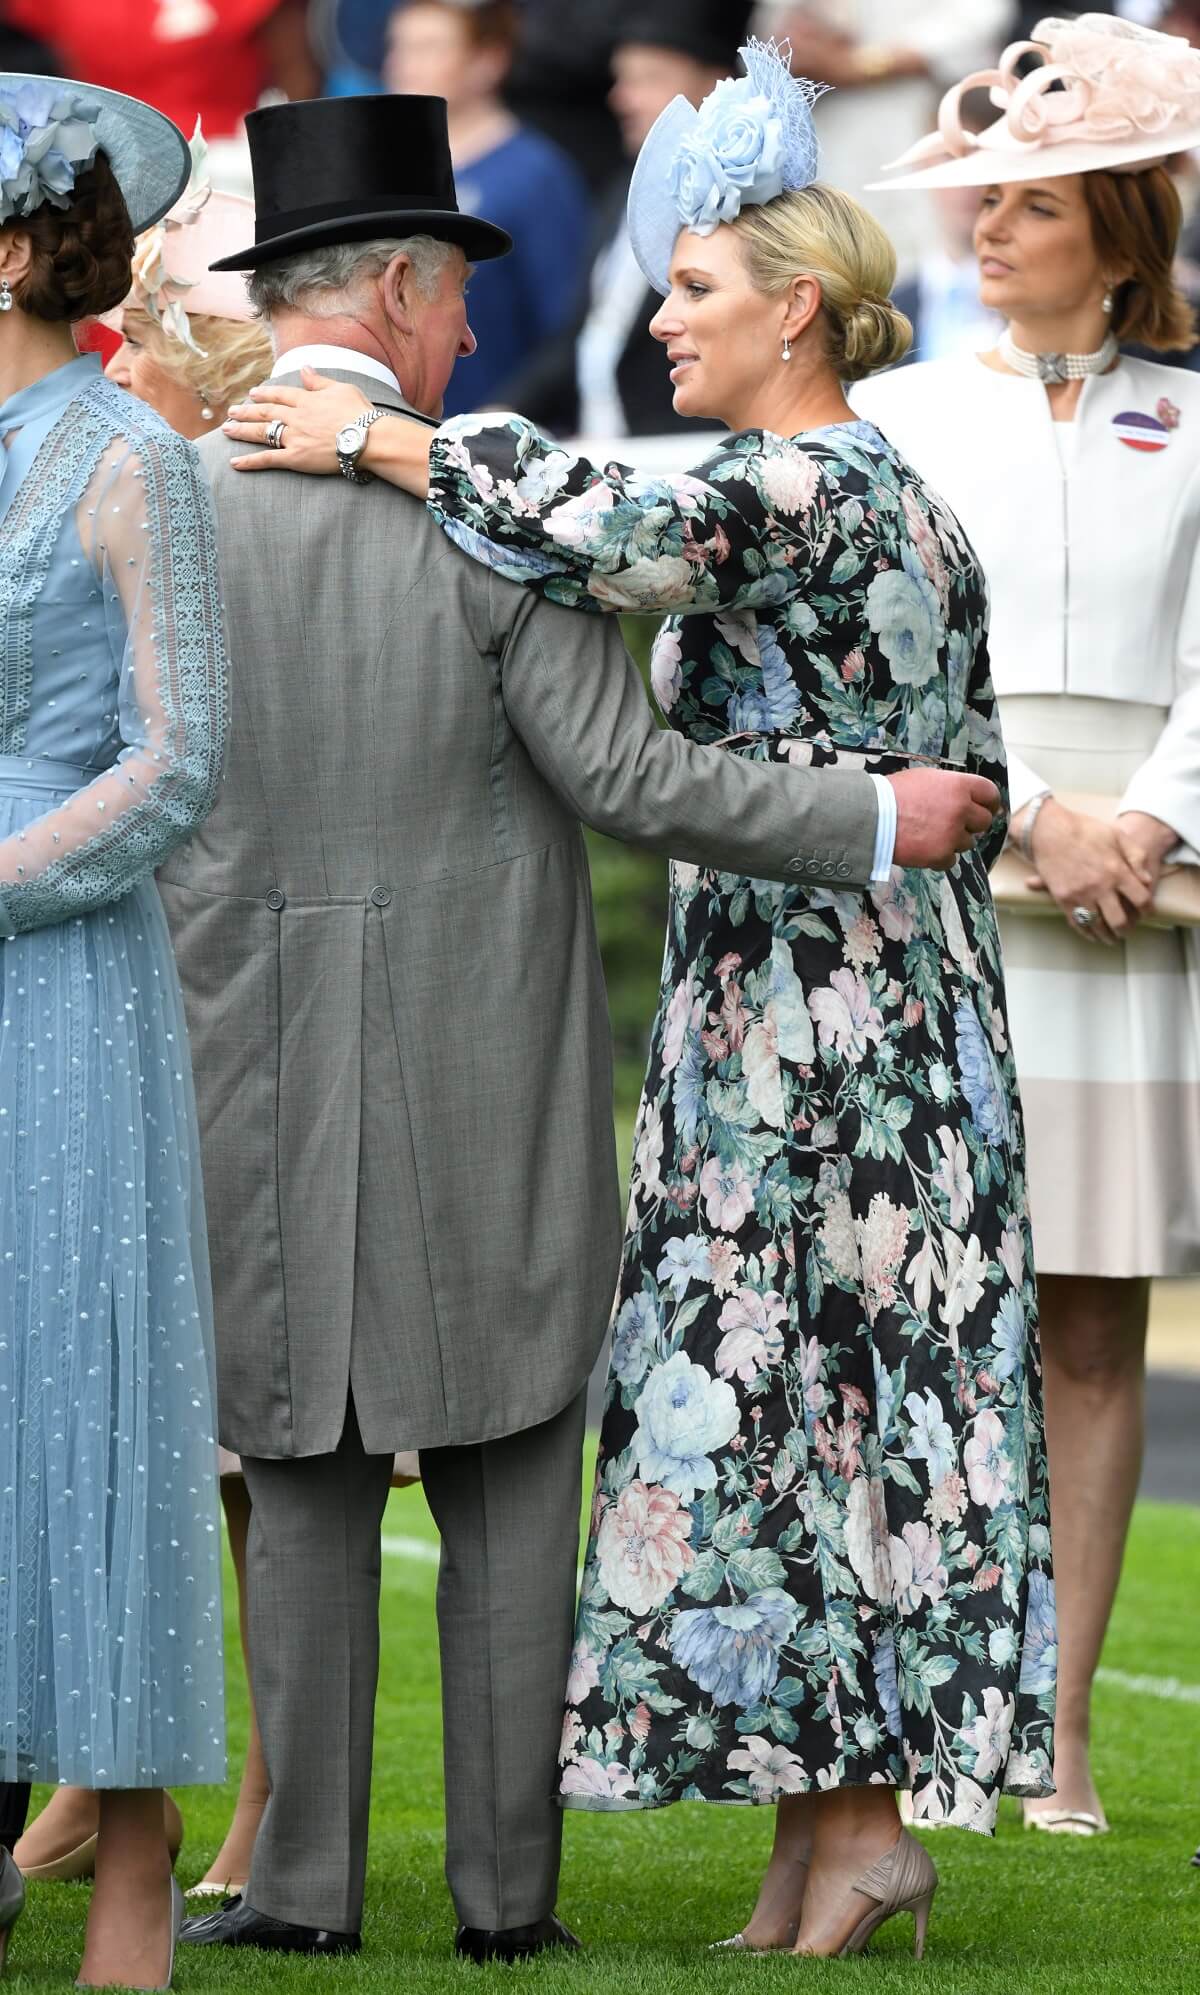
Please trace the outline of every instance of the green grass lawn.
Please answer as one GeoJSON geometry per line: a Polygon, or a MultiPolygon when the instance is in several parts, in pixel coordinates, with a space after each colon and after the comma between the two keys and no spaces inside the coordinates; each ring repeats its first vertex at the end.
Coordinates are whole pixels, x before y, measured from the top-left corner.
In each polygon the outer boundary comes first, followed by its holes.
{"type": "MultiPolygon", "coordinates": [[[[1066,1995],[1075,1990],[1200,1991],[1200,1873],[1186,1863],[1200,1836],[1200,1701],[1167,1701],[1106,1681],[1097,1695],[1098,1772],[1115,1833],[1097,1844],[1022,1834],[1015,1804],[1006,1804],[997,1842],[952,1831],[929,1838],[943,1878],[923,1967],[911,1959],[911,1920],[885,1928],[869,1956],[846,1964],[710,1956],[705,1945],[737,1929],[748,1913],[771,1834],[771,1811],[678,1806],[647,1817],[568,1816],[560,1911],[586,1942],[586,1953],[512,1968],[474,1969],[451,1958],[452,1912],[442,1878],[440,1730],[433,1563],[392,1551],[384,1564],[384,1655],[378,1714],[372,1853],[363,1954],[347,1960],[293,1963],[281,1956],[181,1950],[175,1985],[184,1991],[333,1989],[444,1991],[519,1984],[540,1990],[646,1991],[648,1995],[751,1989],[917,1989],[938,1995],[1066,1995]]],[[[1200,1684],[1200,1511],[1145,1504],[1139,1510],[1104,1668],[1112,1673],[1200,1684]]],[[[16,1932],[7,1987],[28,1991],[67,1986],[77,1966],[88,1893],[84,1886],[31,1886],[29,1911],[16,1932]]],[[[188,1832],[178,1871],[184,1884],[201,1875],[221,1839],[233,1789],[183,1796],[188,1832]]],[[[386,1527],[390,1539],[435,1541],[420,1490],[393,1494],[386,1527]]],[[[234,1669],[231,1728],[234,1763],[244,1744],[244,1704],[234,1669]]],[[[237,1653],[230,1588],[229,1652],[237,1653]]]]}

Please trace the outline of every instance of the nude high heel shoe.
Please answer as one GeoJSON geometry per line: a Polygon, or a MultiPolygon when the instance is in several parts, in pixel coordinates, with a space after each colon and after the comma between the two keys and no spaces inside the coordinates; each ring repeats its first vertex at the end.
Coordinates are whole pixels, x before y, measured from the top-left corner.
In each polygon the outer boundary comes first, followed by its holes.
{"type": "MultiPolygon", "coordinates": [[[[795,1944],[795,1928],[791,1938],[781,1945],[772,1947],[757,1946],[748,1939],[744,1930],[728,1938],[710,1945],[708,1951],[742,1951],[755,1955],[792,1952],[795,1944]]],[[[802,1863],[797,1860],[796,1868],[804,1872],[803,1883],[806,1888],[809,1866],[807,1862],[802,1863]]],[[[794,1927],[798,1928],[800,1914],[798,1910],[794,1927]]]]}
{"type": "Polygon", "coordinates": [[[160,1990],[168,1990],[172,1988],[177,1947],[180,1933],[186,1910],[184,1895],[176,1879],[172,1875],[171,1882],[172,1923],[170,1951],[166,1981],[160,1985],[160,1990]]]}
{"type": "Polygon", "coordinates": [[[915,1922],[914,1953],[918,1961],[923,1957],[926,1934],[933,1898],[939,1883],[937,1871],[926,1849],[903,1828],[896,1846],[854,1883],[853,1890],[876,1900],[876,1904],[863,1918],[841,1950],[841,1957],[860,1954],[878,1927],[897,1914],[912,1911],[915,1922]]]}
{"type": "Polygon", "coordinates": [[[22,1875],[9,1852],[0,1848],[0,1976],[3,1972],[10,1934],[25,1906],[25,1887],[22,1875]]]}
{"type": "MultiPolygon", "coordinates": [[[[171,1930],[167,1977],[163,1983],[149,1985],[144,1995],[162,1995],[172,1989],[176,1954],[179,1937],[186,1910],[184,1896],[177,1880],[172,1876],[170,1880],[171,1904],[171,1930]]],[[[77,1989],[91,1989],[97,1985],[77,1979],[74,1985],[77,1989]]]]}

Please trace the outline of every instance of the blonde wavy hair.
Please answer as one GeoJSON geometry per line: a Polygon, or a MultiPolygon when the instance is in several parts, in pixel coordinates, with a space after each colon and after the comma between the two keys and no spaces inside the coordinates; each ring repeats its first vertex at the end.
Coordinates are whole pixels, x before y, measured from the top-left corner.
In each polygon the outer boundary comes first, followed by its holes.
{"type": "Polygon", "coordinates": [[[124,330],[135,338],[151,358],[173,381],[195,393],[220,421],[231,405],[245,398],[251,388],[269,376],[274,362],[273,346],[266,327],[259,322],[233,320],[202,314],[189,314],[190,328],[198,346],[204,349],[203,357],[164,331],[142,306],[131,305],[124,311],[124,330]]]}
{"type": "Polygon", "coordinates": [[[840,380],[850,384],[897,363],[911,350],[913,326],[890,302],[897,266],[895,249],[883,228],[859,202],[839,189],[817,183],[801,190],[787,192],[764,204],[745,207],[734,222],[751,282],[767,296],[780,296],[798,276],[810,276],[820,284],[827,356],[840,380]]]}

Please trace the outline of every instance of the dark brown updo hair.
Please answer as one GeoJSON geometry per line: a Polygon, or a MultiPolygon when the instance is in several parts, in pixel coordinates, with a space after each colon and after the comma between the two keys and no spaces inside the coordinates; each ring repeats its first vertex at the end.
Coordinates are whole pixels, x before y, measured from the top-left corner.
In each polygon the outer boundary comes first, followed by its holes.
{"type": "Polygon", "coordinates": [[[14,298],[26,314],[47,322],[74,322],[108,311],[120,304],[129,292],[135,236],[123,195],[106,156],[98,152],[92,166],[77,176],[69,205],[63,209],[44,202],[31,216],[15,220],[12,226],[26,232],[32,241],[29,274],[13,287],[14,298]]]}
{"type": "Polygon", "coordinates": [[[1081,177],[1095,246],[1102,267],[1132,273],[1114,286],[1112,329],[1118,339],[1164,352],[1189,349],[1197,343],[1196,315],[1174,279],[1174,261],[1184,217],[1175,179],[1163,164],[1141,172],[1091,171],[1081,177]]]}

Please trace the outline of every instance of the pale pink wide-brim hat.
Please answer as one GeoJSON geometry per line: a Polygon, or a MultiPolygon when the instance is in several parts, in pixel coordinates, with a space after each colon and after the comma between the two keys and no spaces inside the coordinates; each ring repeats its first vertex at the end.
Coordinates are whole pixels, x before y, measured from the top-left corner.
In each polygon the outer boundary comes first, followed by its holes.
{"type": "Polygon", "coordinates": [[[208,178],[207,151],[198,125],[191,143],[193,170],[186,191],[164,219],[138,237],[133,260],[133,287],[123,306],[106,316],[105,322],[120,332],[125,307],[140,306],[172,337],[199,351],[191,323],[193,317],[204,316],[231,321],[252,321],[256,316],[248,294],[245,274],[215,271],[208,267],[254,237],[254,203],[241,196],[213,189],[208,178]]]}
{"type": "Polygon", "coordinates": [[[1072,20],[1049,16],[1035,27],[1032,40],[1010,44],[994,70],[975,72],[947,93],[940,107],[938,129],[883,170],[887,177],[871,184],[873,190],[984,186],[1065,176],[1094,171],[1143,171],[1173,155],[1200,147],[1200,53],[1185,40],[1104,15],[1085,14],[1072,20]],[[963,124],[964,99],[984,89],[1002,115],[979,132],[963,124]],[[1020,72],[1030,56],[1040,64],[1023,76],[1020,72]]]}

